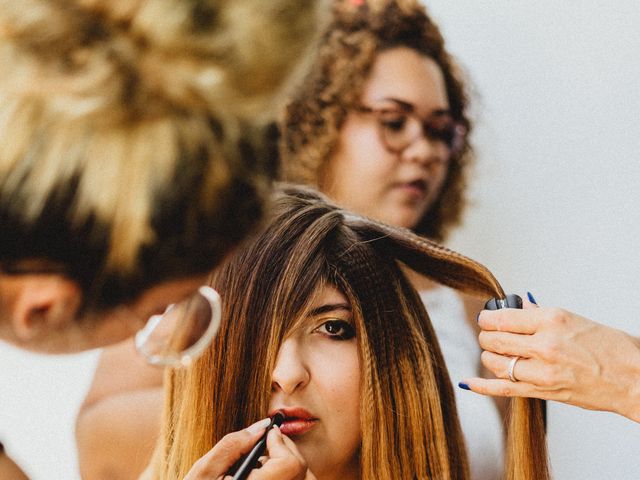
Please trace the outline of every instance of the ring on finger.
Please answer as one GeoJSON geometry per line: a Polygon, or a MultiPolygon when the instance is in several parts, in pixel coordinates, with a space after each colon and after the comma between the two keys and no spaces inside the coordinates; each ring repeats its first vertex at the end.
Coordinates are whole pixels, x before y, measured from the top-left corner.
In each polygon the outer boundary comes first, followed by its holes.
{"type": "Polygon", "coordinates": [[[517,357],[512,357],[509,363],[508,368],[508,377],[510,381],[514,382],[518,382],[518,380],[515,376],[514,373],[514,369],[516,364],[519,359],[520,361],[520,357],[516,356],[517,357]]]}

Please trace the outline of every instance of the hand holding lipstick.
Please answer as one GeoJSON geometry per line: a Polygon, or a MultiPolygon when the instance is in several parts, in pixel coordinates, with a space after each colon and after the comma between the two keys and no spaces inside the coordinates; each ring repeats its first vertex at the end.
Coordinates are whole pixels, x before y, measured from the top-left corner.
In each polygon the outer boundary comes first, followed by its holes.
{"type": "MultiPolygon", "coordinates": [[[[233,478],[225,473],[244,455],[249,453],[263,434],[271,420],[267,418],[258,422],[243,430],[228,434],[224,437],[208,452],[194,464],[184,480],[229,480],[233,478]]],[[[315,476],[307,469],[306,463],[293,442],[281,433],[277,426],[268,433],[267,440],[267,446],[268,454],[263,462],[262,468],[253,470],[247,480],[267,480],[271,479],[292,480],[315,480],[315,476]]]]}
{"type": "Polygon", "coordinates": [[[263,460],[261,468],[252,471],[247,480],[263,480],[272,479],[295,480],[316,480],[316,478],[308,468],[305,460],[298,450],[294,442],[280,431],[279,427],[274,427],[269,433],[267,439],[267,444],[268,456],[263,460]]]}

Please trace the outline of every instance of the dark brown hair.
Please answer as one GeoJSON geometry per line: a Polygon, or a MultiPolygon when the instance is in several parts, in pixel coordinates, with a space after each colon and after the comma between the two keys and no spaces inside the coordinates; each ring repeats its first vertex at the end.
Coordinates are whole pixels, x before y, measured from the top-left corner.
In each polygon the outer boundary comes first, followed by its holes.
{"type": "MultiPolygon", "coordinates": [[[[271,376],[282,340],[308,308],[318,285],[332,284],[343,292],[352,306],[361,370],[361,472],[363,478],[428,478],[469,479],[469,473],[451,385],[437,339],[421,299],[398,267],[400,262],[448,286],[487,297],[502,296],[502,288],[486,268],[465,257],[403,229],[394,228],[354,215],[329,204],[315,192],[296,187],[286,187],[275,197],[273,217],[268,227],[237,253],[216,273],[213,283],[224,299],[223,321],[218,335],[208,352],[188,369],[170,372],[163,430],[153,467],[155,479],[183,478],[193,464],[226,434],[242,428],[267,414],[271,387],[271,376]]],[[[526,405],[537,400],[514,399],[512,426],[519,435],[510,439],[516,449],[530,441],[532,447],[524,451],[538,456],[514,458],[511,471],[524,468],[528,472],[511,478],[546,480],[546,462],[543,431],[523,431],[520,426],[542,420],[529,415],[526,405]]]]}

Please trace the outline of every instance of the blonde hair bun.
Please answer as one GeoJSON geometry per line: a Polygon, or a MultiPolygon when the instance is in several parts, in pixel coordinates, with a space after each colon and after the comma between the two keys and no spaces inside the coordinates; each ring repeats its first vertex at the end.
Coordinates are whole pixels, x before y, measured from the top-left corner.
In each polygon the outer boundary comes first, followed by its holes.
{"type": "Polygon", "coordinates": [[[1,0],[0,5],[0,59],[4,68],[1,82],[5,92],[13,90],[40,97],[53,114],[75,118],[97,117],[103,121],[121,121],[122,116],[154,115],[166,109],[214,110],[219,117],[231,116],[254,119],[271,116],[274,106],[274,92],[287,84],[309,42],[303,40],[315,33],[316,13],[306,0],[229,0],[223,1],[143,0],[87,0],[48,2],[43,0],[26,0],[19,2],[1,0]],[[56,95],[47,101],[52,90],[56,95]]]}
{"type": "MultiPolygon", "coordinates": [[[[0,0],[0,145],[0,219],[4,213],[30,231],[53,208],[61,215],[59,223],[72,231],[88,231],[85,240],[91,253],[106,247],[105,271],[139,273],[142,248],[159,250],[169,236],[177,236],[168,244],[210,245],[211,258],[259,219],[261,193],[267,183],[261,162],[265,125],[272,121],[287,87],[303,69],[306,50],[313,47],[320,0],[23,0],[0,0]],[[158,227],[178,204],[181,215],[161,232],[158,227]],[[214,229],[223,238],[218,245],[203,233],[206,228],[214,229]],[[235,211],[233,222],[225,216],[229,209],[235,211]]],[[[66,255],[66,249],[58,248],[56,256],[66,255]]]]}

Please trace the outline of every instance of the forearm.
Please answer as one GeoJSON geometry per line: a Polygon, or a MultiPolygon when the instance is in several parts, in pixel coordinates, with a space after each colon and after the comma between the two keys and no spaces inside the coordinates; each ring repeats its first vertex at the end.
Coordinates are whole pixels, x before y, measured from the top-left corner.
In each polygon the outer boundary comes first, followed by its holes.
{"type": "Polygon", "coordinates": [[[159,433],[161,412],[164,394],[162,388],[157,388],[116,395],[96,403],[80,412],[77,420],[76,431],[79,464],[83,480],[113,479],[134,479],[138,477],[149,461],[159,433]]]}
{"type": "Polygon", "coordinates": [[[615,407],[616,412],[636,422],[640,423],[640,338],[629,336],[629,341],[635,349],[635,355],[630,355],[626,364],[620,365],[619,370],[627,375],[621,375],[621,380],[626,387],[627,394],[622,397],[615,407]]]}

